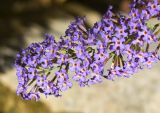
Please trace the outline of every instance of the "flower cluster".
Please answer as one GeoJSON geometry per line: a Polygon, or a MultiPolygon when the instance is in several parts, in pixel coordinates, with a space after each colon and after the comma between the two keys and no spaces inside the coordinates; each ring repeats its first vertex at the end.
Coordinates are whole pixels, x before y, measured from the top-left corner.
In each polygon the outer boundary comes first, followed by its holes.
{"type": "Polygon", "coordinates": [[[147,26],[147,21],[154,17],[159,19],[160,15],[160,6],[156,0],[149,2],[143,2],[139,0],[134,0],[131,6],[131,10],[128,17],[120,14],[113,13],[111,6],[103,17],[100,22],[95,23],[92,28],[88,28],[85,22],[85,18],[78,17],[74,22],[72,22],[66,31],[65,36],[60,37],[59,41],[56,41],[52,35],[46,34],[46,38],[43,42],[39,43],[33,43],[27,48],[21,51],[17,56],[15,64],[17,71],[18,82],[19,84],[17,88],[17,94],[23,97],[24,99],[29,100],[33,99],[38,100],[40,99],[40,94],[48,95],[61,96],[60,92],[64,91],[72,87],[72,81],[77,82],[81,87],[88,86],[94,84],[101,83],[104,77],[109,80],[113,80],[118,77],[129,77],[138,71],[146,67],[151,68],[152,63],[154,63],[160,60],[159,50],[160,46],[160,41],[158,32],[154,32],[156,26],[152,29],[147,26]],[[155,49],[151,48],[151,44],[159,44],[155,49]],[[143,6],[143,9],[136,8],[139,4],[143,6]]]}

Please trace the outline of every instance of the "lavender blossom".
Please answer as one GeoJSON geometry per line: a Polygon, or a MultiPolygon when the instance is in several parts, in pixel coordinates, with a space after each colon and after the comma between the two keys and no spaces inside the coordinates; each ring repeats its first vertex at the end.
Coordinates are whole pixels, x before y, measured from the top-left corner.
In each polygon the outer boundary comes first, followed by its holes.
{"type": "Polygon", "coordinates": [[[159,18],[160,14],[160,5],[157,0],[146,2],[139,0],[135,0],[131,5],[131,10],[128,15],[130,17],[126,17],[119,14],[113,13],[111,6],[104,15],[100,22],[96,22],[92,28],[87,28],[85,18],[76,18],[69,26],[65,33],[65,36],[61,36],[59,41],[55,41],[54,36],[46,34],[46,38],[43,42],[37,43],[33,43],[28,47],[17,54],[17,57],[15,62],[15,66],[17,70],[18,87],[17,88],[17,95],[20,95],[23,99],[28,100],[35,99],[37,102],[40,98],[40,95],[43,94],[46,96],[53,95],[57,97],[61,96],[61,92],[65,91],[72,87],[74,81],[78,83],[80,87],[90,86],[91,85],[101,83],[104,77],[109,80],[115,80],[116,78],[125,77],[127,78],[146,67],[151,68],[153,63],[159,62],[160,58],[159,52],[160,46],[160,38],[158,34],[159,30],[155,34],[155,30],[149,28],[146,23],[149,19],[153,18],[159,18]],[[152,43],[158,44],[154,51],[149,48],[152,43]],[[141,11],[138,7],[140,5],[144,7],[141,11]]]}

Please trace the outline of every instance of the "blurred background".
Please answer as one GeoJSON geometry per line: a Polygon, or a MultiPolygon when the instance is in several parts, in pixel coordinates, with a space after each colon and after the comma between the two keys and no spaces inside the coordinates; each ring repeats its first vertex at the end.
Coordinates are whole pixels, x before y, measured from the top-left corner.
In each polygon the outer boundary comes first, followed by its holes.
{"type": "MultiPolygon", "coordinates": [[[[76,16],[86,16],[88,24],[91,26],[97,21],[99,21],[109,5],[113,5],[114,11],[119,12],[126,14],[129,10],[129,6],[130,0],[1,0],[0,5],[0,113],[160,113],[159,107],[160,105],[160,64],[155,64],[152,70],[145,70],[138,73],[129,79],[119,79],[115,81],[109,81],[105,80],[102,84],[95,85],[91,87],[82,88],[75,86],[71,89],[63,93],[63,96],[60,98],[50,97],[46,99],[44,96],[41,102],[28,101],[24,101],[19,97],[16,96],[15,92],[17,84],[16,75],[16,71],[14,68],[14,60],[17,52],[26,47],[33,42],[42,41],[45,33],[51,33],[57,38],[62,35],[64,35],[65,30],[71,21],[73,21],[76,16]]],[[[160,22],[154,20],[150,23],[155,23],[160,22]]]]}

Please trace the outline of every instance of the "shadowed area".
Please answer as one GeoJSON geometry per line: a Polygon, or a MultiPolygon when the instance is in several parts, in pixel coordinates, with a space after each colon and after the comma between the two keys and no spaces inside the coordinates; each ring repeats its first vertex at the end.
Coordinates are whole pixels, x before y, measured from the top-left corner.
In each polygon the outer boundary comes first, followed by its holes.
{"type": "MultiPolygon", "coordinates": [[[[25,101],[20,98],[21,97],[16,96],[14,92],[13,92],[8,88],[4,86],[0,83],[0,109],[0,113],[69,113],[67,112],[53,112],[50,110],[49,109],[46,105],[41,102],[29,101],[25,101]]],[[[76,113],[74,112],[68,112],[71,113],[76,113]]]]}
{"type": "Polygon", "coordinates": [[[1,84],[0,85],[1,85],[0,90],[0,113],[27,113],[25,112],[34,113],[52,113],[44,104],[40,102],[30,101],[24,101],[20,98],[15,95],[16,94],[1,84]],[[42,109],[39,109],[40,108],[42,109]]]}

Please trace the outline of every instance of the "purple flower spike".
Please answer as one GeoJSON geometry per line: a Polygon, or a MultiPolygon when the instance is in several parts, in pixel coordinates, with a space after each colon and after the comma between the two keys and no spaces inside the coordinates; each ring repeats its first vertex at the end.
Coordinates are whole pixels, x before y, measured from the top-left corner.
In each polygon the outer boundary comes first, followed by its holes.
{"type": "Polygon", "coordinates": [[[134,0],[131,6],[131,10],[127,17],[120,14],[113,13],[111,5],[102,18],[100,22],[96,22],[93,27],[89,28],[87,26],[84,17],[79,17],[74,20],[69,26],[65,33],[65,36],[61,36],[57,42],[53,36],[48,34],[45,35],[45,39],[43,42],[30,44],[31,45],[17,54],[17,57],[15,62],[15,66],[17,70],[16,74],[18,79],[17,94],[26,100],[30,100],[35,99],[37,102],[40,98],[40,95],[43,94],[46,96],[53,95],[57,97],[61,96],[61,92],[65,91],[69,89],[73,86],[73,82],[77,82],[80,87],[90,86],[91,85],[101,83],[104,77],[109,80],[113,80],[118,79],[122,77],[128,78],[137,72],[145,67],[151,68],[153,63],[160,61],[160,43],[159,30],[156,29],[158,25],[155,25],[153,29],[147,26],[147,21],[152,18],[160,18],[160,5],[157,0],[149,1],[138,0],[134,0]],[[151,44],[158,45],[155,49],[150,49],[151,44]],[[142,9],[137,8],[142,5],[142,9]]]}

